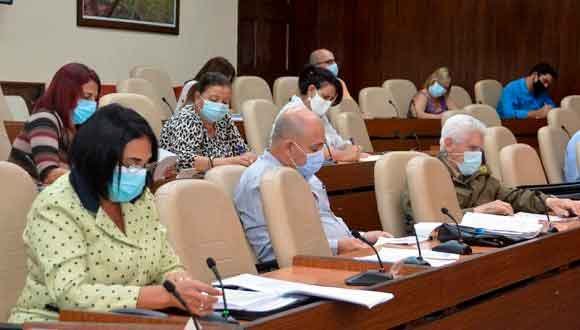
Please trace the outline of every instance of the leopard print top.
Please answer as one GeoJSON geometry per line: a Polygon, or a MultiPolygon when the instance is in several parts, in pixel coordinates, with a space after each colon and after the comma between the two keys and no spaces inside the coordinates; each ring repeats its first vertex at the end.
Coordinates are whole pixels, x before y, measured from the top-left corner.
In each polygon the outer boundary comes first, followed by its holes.
{"type": "Polygon", "coordinates": [[[212,138],[205,127],[199,114],[194,110],[193,105],[186,106],[171,117],[164,125],[161,132],[160,141],[160,147],[170,152],[175,153],[178,157],[178,162],[177,166],[179,170],[193,167],[193,163],[196,156],[201,156],[215,158],[221,158],[238,156],[250,150],[249,149],[232,120],[230,115],[228,114],[221,120],[215,123],[216,133],[212,138]]]}

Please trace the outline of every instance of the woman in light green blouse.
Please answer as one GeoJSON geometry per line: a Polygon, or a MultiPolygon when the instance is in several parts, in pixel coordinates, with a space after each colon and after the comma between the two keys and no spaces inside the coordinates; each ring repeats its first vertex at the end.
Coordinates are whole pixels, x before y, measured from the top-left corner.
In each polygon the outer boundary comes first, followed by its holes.
{"type": "Polygon", "coordinates": [[[78,131],[70,151],[71,173],[63,176],[41,192],[32,206],[23,238],[27,246],[29,271],[23,291],[8,321],[15,323],[56,320],[59,315],[50,309],[74,309],[100,311],[108,311],[118,308],[160,309],[181,306],[160,284],[166,279],[173,281],[192,311],[201,316],[211,312],[219,292],[207,285],[189,278],[167,240],[165,228],[160,224],[153,197],[146,187],[147,175],[145,165],[157,159],[157,141],[150,127],[142,117],[132,110],[114,104],[101,109],[78,131]]]}

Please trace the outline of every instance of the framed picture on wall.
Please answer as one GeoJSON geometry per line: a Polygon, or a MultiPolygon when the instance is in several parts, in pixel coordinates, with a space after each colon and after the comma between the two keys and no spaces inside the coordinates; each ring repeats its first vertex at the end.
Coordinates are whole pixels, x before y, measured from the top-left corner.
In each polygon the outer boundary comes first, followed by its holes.
{"type": "Polygon", "coordinates": [[[179,10],[180,0],[77,0],[77,26],[128,30],[159,33],[174,34],[179,34],[179,10]]]}

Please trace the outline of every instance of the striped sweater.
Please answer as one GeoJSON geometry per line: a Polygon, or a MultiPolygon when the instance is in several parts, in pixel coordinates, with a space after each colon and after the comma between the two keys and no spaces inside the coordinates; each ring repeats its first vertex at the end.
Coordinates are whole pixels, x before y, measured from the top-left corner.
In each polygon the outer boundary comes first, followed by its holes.
{"type": "Polygon", "coordinates": [[[60,117],[57,113],[46,110],[42,110],[32,115],[22,131],[14,141],[10,155],[9,161],[14,163],[20,166],[28,172],[38,183],[42,183],[50,171],[55,168],[67,166],[68,158],[68,151],[70,144],[70,139],[60,117]]]}

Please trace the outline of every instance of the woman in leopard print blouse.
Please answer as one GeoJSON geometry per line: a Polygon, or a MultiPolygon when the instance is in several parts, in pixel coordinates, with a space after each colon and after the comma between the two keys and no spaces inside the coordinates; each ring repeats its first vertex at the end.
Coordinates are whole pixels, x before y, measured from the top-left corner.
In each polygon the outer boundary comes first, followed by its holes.
{"type": "Polygon", "coordinates": [[[229,104],[231,96],[231,82],[221,73],[210,72],[201,77],[200,81],[193,88],[197,88],[193,104],[185,107],[171,117],[165,124],[161,132],[160,147],[178,155],[178,169],[194,168],[198,171],[204,172],[214,166],[239,164],[247,167],[254,162],[257,156],[250,151],[234,124],[229,113],[229,104]]]}

